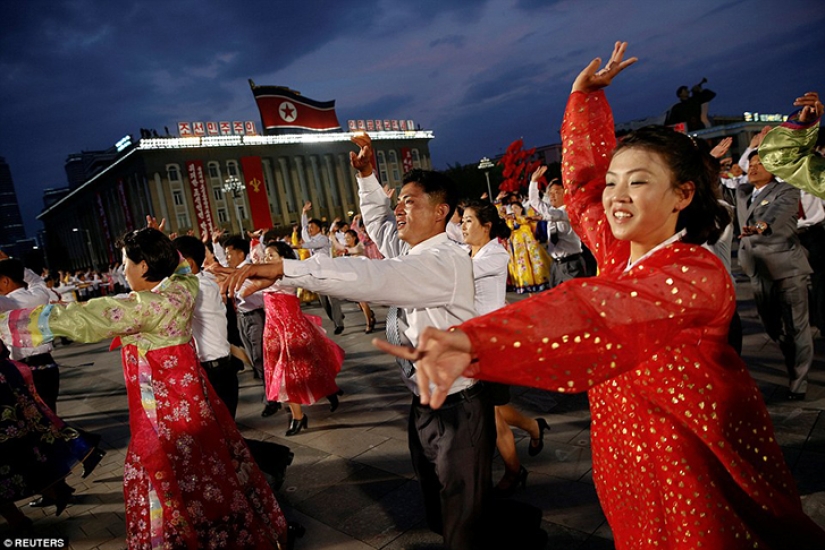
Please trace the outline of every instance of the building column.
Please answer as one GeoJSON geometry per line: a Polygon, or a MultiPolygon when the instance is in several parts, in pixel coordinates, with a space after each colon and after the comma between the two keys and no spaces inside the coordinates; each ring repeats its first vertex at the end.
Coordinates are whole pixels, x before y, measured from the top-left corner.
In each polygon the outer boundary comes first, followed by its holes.
{"type": "Polygon", "coordinates": [[[325,204],[323,205],[327,210],[330,215],[332,215],[333,207],[333,203],[330,190],[328,185],[325,185],[318,166],[318,157],[314,155],[310,155],[310,160],[312,172],[318,192],[322,194],[325,204]]]}
{"type": "Polygon", "coordinates": [[[290,214],[296,212],[300,213],[302,205],[298,204],[300,200],[296,196],[290,175],[286,157],[279,157],[278,160],[282,179],[285,191],[285,196],[287,197],[289,206],[293,207],[293,209],[288,208],[284,211],[290,214]]]}
{"type": "Polygon", "coordinates": [[[295,156],[294,159],[297,175],[300,185],[301,190],[304,195],[304,197],[312,203],[313,207],[313,211],[317,213],[320,219],[321,205],[314,188],[308,184],[304,164],[304,159],[300,156],[295,156]]]}
{"type": "Polygon", "coordinates": [[[338,154],[338,161],[339,183],[341,189],[342,205],[342,217],[346,216],[347,210],[356,210],[356,207],[353,190],[357,185],[354,174],[349,163],[349,157],[343,154],[338,154]]]}
{"type": "Polygon", "coordinates": [[[160,173],[156,172],[154,176],[155,184],[156,196],[160,211],[161,219],[166,219],[170,222],[172,221],[169,217],[168,208],[165,195],[161,177],[160,173]]]}
{"type": "Polygon", "coordinates": [[[335,207],[339,207],[342,202],[340,193],[340,189],[337,184],[337,179],[335,173],[335,163],[332,154],[325,154],[324,157],[325,169],[327,180],[326,187],[329,189],[333,196],[333,200],[330,204],[330,210],[332,211],[335,207]]]}

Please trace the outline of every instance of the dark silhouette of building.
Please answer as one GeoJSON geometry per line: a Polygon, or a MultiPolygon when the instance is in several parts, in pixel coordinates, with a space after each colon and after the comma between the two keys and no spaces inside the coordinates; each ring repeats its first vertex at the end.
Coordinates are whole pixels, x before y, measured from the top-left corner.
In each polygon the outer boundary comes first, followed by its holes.
{"type": "Polygon", "coordinates": [[[7,250],[14,247],[17,242],[25,239],[26,237],[17,197],[9,165],[2,156],[0,158],[0,249],[7,250]]]}

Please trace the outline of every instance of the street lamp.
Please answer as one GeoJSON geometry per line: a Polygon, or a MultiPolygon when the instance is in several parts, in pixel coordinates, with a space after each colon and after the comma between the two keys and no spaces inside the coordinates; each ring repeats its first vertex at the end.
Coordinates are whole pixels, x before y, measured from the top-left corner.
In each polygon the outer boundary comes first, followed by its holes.
{"type": "Polygon", "coordinates": [[[94,253],[92,246],[90,234],[89,230],[82,228],[73,228],[72,231],[77,232],[83,231],[86,235],[86,243],[89,251],[93,269],[96,271],[98,271],[97,265],[95,260],[94,253]]]}
{"type": "Polygon", "coordinates": [[[231,193],[233,198],[233,206],[238,223],[239,229],[239,234],[243,237],[243,230],[238,212],[236,201],[239,195],[239,192],[244,189],[244,183],[234,175],[232,175],[227,179],[225,180],[222,186],[222,189],[225,194],[231,193]]]}
{"type": "Polygon", "coordinates": [[[492,195],[489,174],[490,170],[495,166],[488,157],[483,157],[478,165],[478,169],[483,170],[486,177],[487,184],[488,190],[488,196],[491,203],[494,199],[492,195]]]}

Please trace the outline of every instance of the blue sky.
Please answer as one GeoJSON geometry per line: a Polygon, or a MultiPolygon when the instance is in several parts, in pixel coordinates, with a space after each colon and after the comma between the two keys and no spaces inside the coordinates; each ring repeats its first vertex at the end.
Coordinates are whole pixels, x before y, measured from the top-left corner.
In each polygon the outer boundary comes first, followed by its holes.
{"type": "Polygon", "coordinates": [[[261,120],[246,80],[262,85],[285,85],[319,101],[335,100],[340,123],[350,119],[410,119],[436,133],[430,147],[436,169],[501,153],[512,140],[523,137],[527,147],[557,142],[562,113],[573,78],[592,57],[609,55],[614,40],[628,40],[630,54],[641,58],[608,92],[617,122],[661,114],[676,100],[675,89],[705,79],[718,96],[710,105],[710,115],[790,111],[793,98],[808,90],[825,91],[825,3],[820,0],[638,1],[575,0],[401,1],[390,0],[264,1],[231,2],[208,0],[117,2],[101,0],[0,2],[0,153],[10,165],[29,235],[35,230],[44,188],[65,186],[64,160],[72,152],[107,148],[128,132],[138,137],[140,127],[174,130],[178,121],[261,120]]]}

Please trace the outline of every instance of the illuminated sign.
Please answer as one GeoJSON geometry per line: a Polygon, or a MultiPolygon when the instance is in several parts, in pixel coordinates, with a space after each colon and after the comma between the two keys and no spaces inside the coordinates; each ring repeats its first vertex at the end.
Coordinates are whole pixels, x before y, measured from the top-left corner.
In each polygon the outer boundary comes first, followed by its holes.
{"type": "Polygon", "coordinates": [[[132,144],[131,139],[131,135],[126,135],[115,143],[116,150],[119,152],[130,146],[132,144]]]}
{"type": "Polygon", "coordinates": [[[788,117],[787,115],[779,114],[772,114],[753,112],[745,112],[743,116],[746,122],[782,122],[787,121],[788,117]]]}
{"type": "Polygon", "coordinates": [[[194,137],[215,136],[221,135],[225,136],[234,135],[257,135],[254,121],[235,121],[231,123],[226,121],[217,122],[211,121],[209,122],[178,122],[178,132],[180,138],[194,137]]]}
{"type": "Polygon", "coordinates": [[[365,130],[369,132],[396,132],[415,131],[415,126],[413,120],[348,120],[348,127],[350,131],[365,130]]]}

